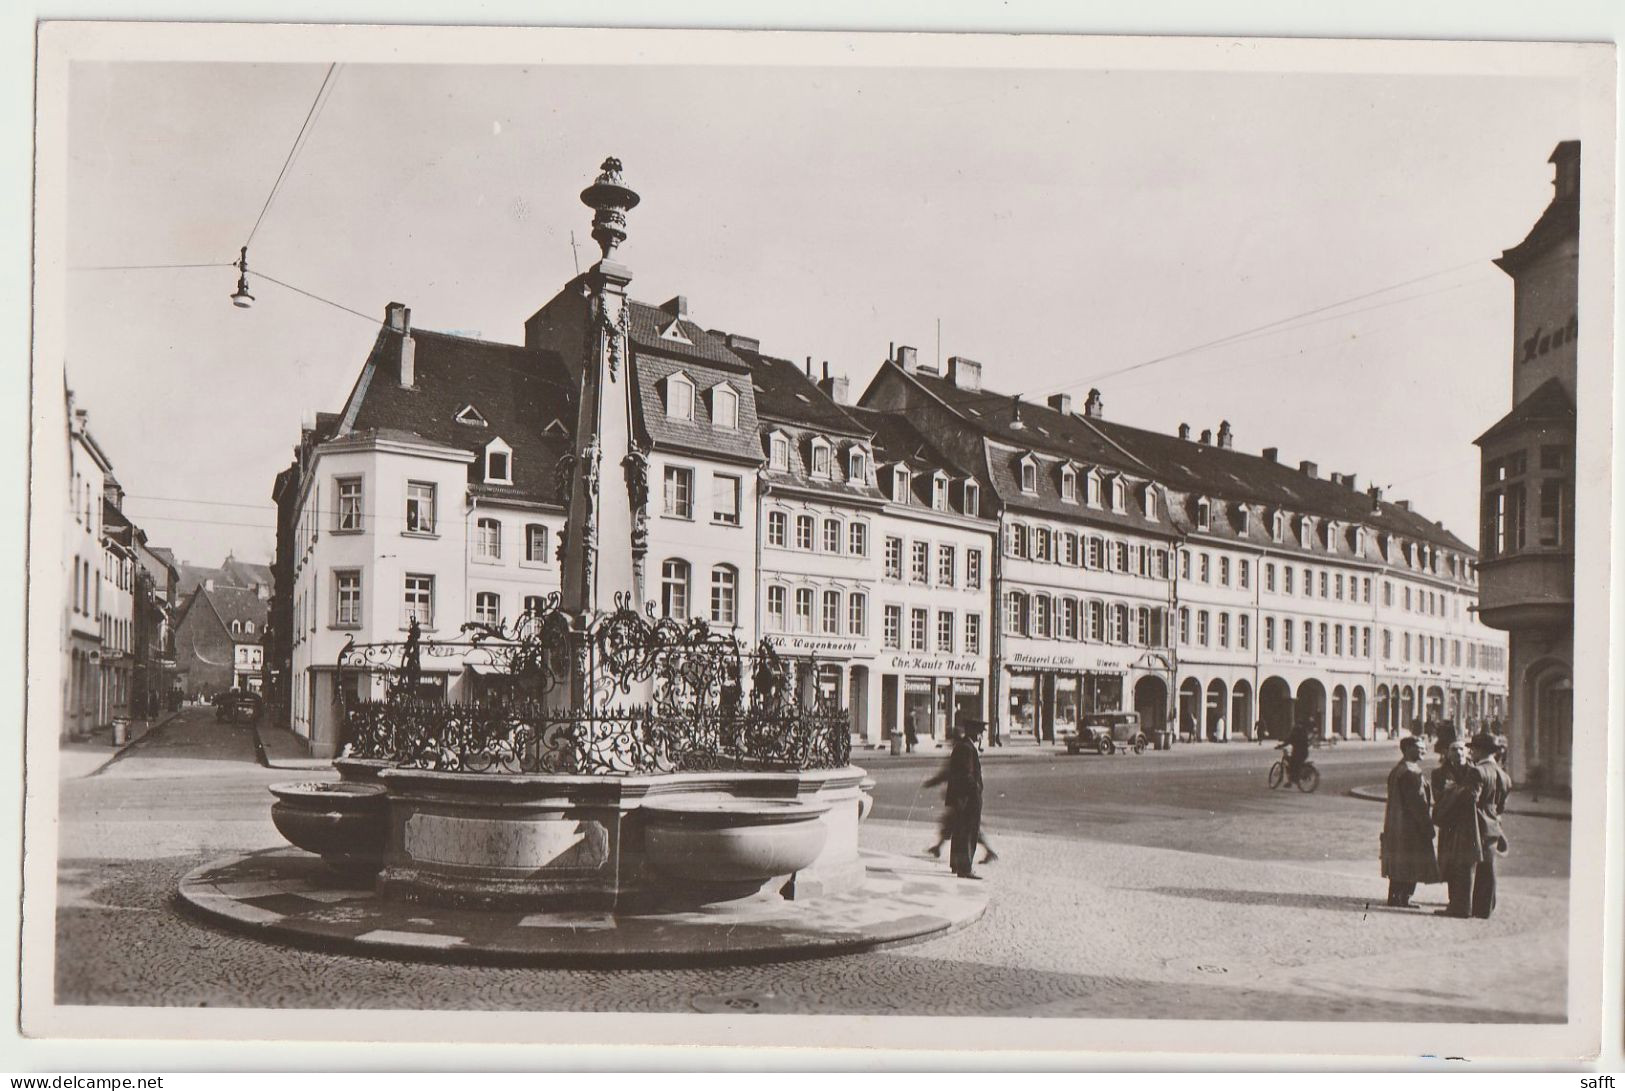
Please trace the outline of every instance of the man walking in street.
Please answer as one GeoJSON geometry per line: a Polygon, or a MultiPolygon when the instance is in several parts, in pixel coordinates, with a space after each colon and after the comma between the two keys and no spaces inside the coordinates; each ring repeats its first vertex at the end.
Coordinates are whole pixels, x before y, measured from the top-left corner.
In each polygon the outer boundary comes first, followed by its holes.
{"type": "Polygon", "coordinates": [[[1419,908],[1412,900],[1417,884],[1440,883],[1441,877],[1435,853],[1432,814],[1432,791],[1421,770],[1421,743],[1414,737],[1407,737],[1400,742],[1401,758],[1388,775],[1385,820],[1380,842],[1381,874],[1389,880],[1387,903],[1390,907],[1419,908]]]}
{"type": "Polygon", "coordinates": [[[983,792],[981,765],[975,741],[986,727],[981,720],[968,717],[960,721],[959,730],[948,761],[941,771],[925,782],[925,788],[946,783],[945,801],[948,811],[947,820],[951,834],[950,865],[954,874],[965,879],[980,879],[973,871],[974,850],[979,839],[983,792]]]}

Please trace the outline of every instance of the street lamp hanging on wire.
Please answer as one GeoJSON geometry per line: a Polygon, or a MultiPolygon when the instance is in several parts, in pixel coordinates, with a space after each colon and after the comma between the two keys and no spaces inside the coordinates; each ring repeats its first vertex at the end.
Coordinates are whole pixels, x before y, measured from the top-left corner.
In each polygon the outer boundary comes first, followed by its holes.
{"type": "Polygon", "coordinates": [[[251,308],[254,304],[254,296],[249,293],[247,278],[248,268],[246,254],[247,249],[246,244],[241,250],[240,260],[236,265],[240,272],[239,278],[236,290],[231,296],[231,300],[236,307],[246,309],[251,308]]]}

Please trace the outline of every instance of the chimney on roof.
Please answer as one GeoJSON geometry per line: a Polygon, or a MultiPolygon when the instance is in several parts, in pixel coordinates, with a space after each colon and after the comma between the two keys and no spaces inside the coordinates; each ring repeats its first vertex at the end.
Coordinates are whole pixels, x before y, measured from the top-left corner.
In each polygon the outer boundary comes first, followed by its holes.
{"type": "Polygon", "coordinates": [[[672,317],[684,320],[688,320],[688,309],[686,297],[678,294],[661,305],[661,310],[672,317]]]}
{"type": "Polygon", "coordinates": [[[1222,420],[1219,427],[1217,437],[1218,446],[1222,448],[1229,449],[1233,447],[1233,434],[1230,423],[1226,420],[1222,420]]]}
{"type": "Polygon", "coordinates": [[[1049,406],[1061,414],[1069,415],[1072,411],[1072,399],[1069,393],[1057,393],[1049,396],[1047,400],[1049,406]]]}
{"type": "Polygon", "coordinates": [[[1013,395],[1011,400],[1012,404],[1012,416],[1010,427],[1016,430],[1021,430],[1026,427],[1021,417],[1021,403],[1019,395],[1013,395]]]}
{"type": "Polygon", "coordinates": [[[850,387],[849,379],[845,376],[834,376],[830,374],[827,363],[825,361],[823,378],[817,384],[820,390],[835,403],[841,405],[846,405],[850,403],[849,391],[850,387]]]}
{"type": "Polygon", "coordinates": [[[1299,466],[1300,471],[1306,476],[1313,478],[1318,477],[1318,465],[1312,461],[1306,460],[1301,460],[1299,466]]]}
{"type": "Polygon", "coordinates": [[[1395,502],[1396,506],[1405,511],[1409,512],[1411,509],[1411,502],[1407,499],[1405,500],[1400,500],[1395,502]]]}
{"type": "Polygon", "coordinates": [[[1190,426],[1186,423],[1182,422],[1178,427],[1178,439],[1185,441],[1190,441],[1190,426]]]}
{"type": "Polygon", "coordinates": [[[1279,450],[1277,447],[1265,447],[1261,453],[1261,457],[1270,462],[1278,462],[1279,450]]]}
{"type": "Polygon", "coordinates": [[[1358,491],[1357,480],[1357,475],[1351,474],[1344,474],[1342,477],[1342,484],[1351,491],[1358,491]]]}
{"type": "Polygon", "coordinates": [[[1103,400],[1100,390],[1092,388],[1088,393],[1084,407],[1084,417],[1091,419],[1103,419],[1103,400]]]}
{"type": "Polygon", "coordinates": [[[1213,440],[1213,433],[1211,429],[1203,429],[1200,435],[1200,443],[1203,445],[1211,445],[1213,440]]]}
{"type": "Polygon", "coordinates": [[[982,365],[978,362],[962,356],[951,356],[948,360],[948,368],[947,373],[954,386],[958,389],[974,392],[981,390],[982,365]]]}
{"type": "Polygon", "coordinates": [[[1380,486],[1371,486],[1366,490],[1366,494],[1372,499],[1374,507],[1382,502],[1383,489],[1380,486]]]}
{"type": "Polygon", "coordinates": [[[391,301],[386,308],[386,325],[390,330],[401,334],[400,363],[400,385],[404,388],[413,388],[415,384],[415,343],[411,335],[410,318],[410,309],[403,304],[391,301]]]}
{"type": "Polygon", "coordinates": [[[1576,140],[1559,142],[1548,161],[1555,165],[1554,186],[1556,197],[1561,198],[1578,196],[1580,180],[1580,142],[1576,140]]]}
{"type": "Polygon", "coordinates": [[[725,335],[725,343],[729,349],[753,352],[760,352],[760,343],[759,339],[737,334],[730,333],[725,335]]]}
{"type": "Polygon", "coordinates": [[[74,422],[76,434],[83,435],[88,431],[88,410],[81,408],[74,410],[74,422]]]}
{"type": "Polygon", "coordinates": [[[913,346],[901,345],[897,349],[895,362],[905,373],[913,374],[918,371],[917,349],[913,346]]]}

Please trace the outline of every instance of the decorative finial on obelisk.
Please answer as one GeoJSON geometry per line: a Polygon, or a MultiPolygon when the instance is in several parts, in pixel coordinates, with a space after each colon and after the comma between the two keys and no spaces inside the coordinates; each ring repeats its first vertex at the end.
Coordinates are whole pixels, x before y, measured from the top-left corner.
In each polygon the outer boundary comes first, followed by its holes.
{"type": "Polygon", "coordinates": [[[609,260],[616,247],[626,239],[626,213],[639,204],[640,196],[622,183],[622,165],[619,159],[609,156],[601,165],[601,171],[594,184],[582,191],[580,198],[584,204],[595,210],[591,235],[600,246],[603,259],[609,260]]]}

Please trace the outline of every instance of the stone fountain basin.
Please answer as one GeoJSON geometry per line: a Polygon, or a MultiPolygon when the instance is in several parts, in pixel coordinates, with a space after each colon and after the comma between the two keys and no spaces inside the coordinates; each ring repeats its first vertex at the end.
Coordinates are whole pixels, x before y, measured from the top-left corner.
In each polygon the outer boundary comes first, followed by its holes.
{"type": "Polygon", "coordinates": [[[759,882],[801,871],[815,861],[825,846],[829,828],[819,820],[830,808],[830,803],[804,800],[710,798],[645,801],[639,810],[644,822],[644,843],[646,864],[664,876],[686,882],[711,883],[759,882]]]}
{"type": "Polygon", "coordinates": [[[364,874],[376,873],[381,868],[389,827],[389,801],[386,789],[378,783],[336,782],[293,782],[268,786],[276,801],[272,807],[272,819],[279,832],[294,846],[322,856],[328,864],[342,871],[364,874]]]}

